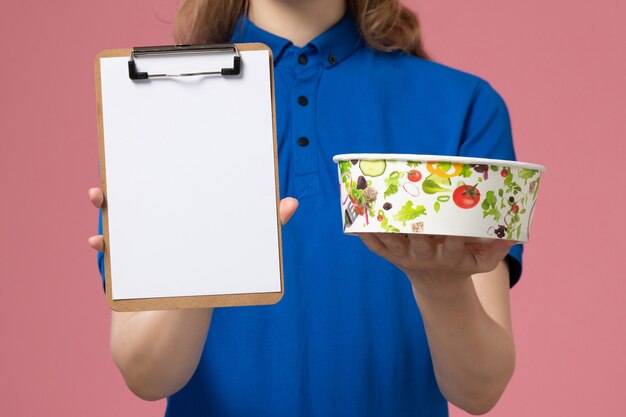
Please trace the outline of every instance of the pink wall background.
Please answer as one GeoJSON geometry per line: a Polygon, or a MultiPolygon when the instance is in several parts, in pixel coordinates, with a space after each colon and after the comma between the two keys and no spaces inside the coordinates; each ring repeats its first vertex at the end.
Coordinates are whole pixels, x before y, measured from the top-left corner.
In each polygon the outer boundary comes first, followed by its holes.
{"type": "MultiPolygon", "coordinates": [[[[489,415],[513,417],[622,415],[626,368],[626,282],[623,265],[626,198],[620,181],[626,144],[626,2],[615,0],[584,1],[580,0],[480,0],[457,2],[418,0],[409,4],[420,12],[428,48],[437,61],[481,75],[498,89],[509,105],[519,159],[548,165],[531,241],[527,246],[524,277],[512,293],[518,356],[517,372],[502,400],[489,415]]],[[[0,11],[0,276],[0,416],[161,416],[165,402],[147,403],[134,397],[126,388],[111,359],[108,348],[109,312],[105,304],[93,251],[86,245],[86,237],[96,232],[97,215],[87,202],[86,189],[98,184],[97,148],[93,58],[100,49],[139,45],[171,43],[169,23],[176,6],[175,0],[95,1],[61,0],[54,2],[3,2],[0,11]]],[[[452,416],[466,415],[453,408],[452,416]]]]}

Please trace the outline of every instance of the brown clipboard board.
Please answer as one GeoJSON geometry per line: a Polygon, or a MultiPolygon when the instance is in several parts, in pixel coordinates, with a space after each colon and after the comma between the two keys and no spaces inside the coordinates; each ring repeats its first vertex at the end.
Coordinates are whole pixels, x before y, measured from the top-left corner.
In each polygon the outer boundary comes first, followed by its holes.
{"type": "Polygon", "coordinates": [[[284,291],[281,227],[278,209],[279,205],[278,156],[276,129],[273,60],[271,49],[266,45],[259,43],[245,44],[195,45],[183,45],[102,50],[95,58],[95,67],[97,110],[98,118],[97,122],[99,150],[100,187],[104,195],[104,201],[102,207],[102,221],[105,244],[104,261],[107,304],[114,311],[134,311],[238,306],[265,305],[277,303],[282,298],[284,291]],[[101,65],[102,59],[126,57],[129,61],[128,72],[130,78],[142,80],[153,76],[138,70],[133,59],[139,54],[158,54],[163,51],[167,54],[178,55],[178,54],[211,52],[211,51],[226,52],[228,48],[234,48],[235,55],[232,68],[220,68],[202,73],[182,74],[155,74],[156,78],[173,77],[190,77],[237,76],[240,71],[246,71],[244,54],[248,51],[266,51],[268,55],[271,105],[271,133],[273,140],[273,161],[275,201],[275,215],[280,282],[279,291],[199,295],[166,296],[125,299],[121,298],[113,298],[113,289],[116,284],[114,277],[115,272],[111,267],[110,234],[107,177],[107,165],[105,139],[105,126],[103,110],[103,95],[101,65]]]}

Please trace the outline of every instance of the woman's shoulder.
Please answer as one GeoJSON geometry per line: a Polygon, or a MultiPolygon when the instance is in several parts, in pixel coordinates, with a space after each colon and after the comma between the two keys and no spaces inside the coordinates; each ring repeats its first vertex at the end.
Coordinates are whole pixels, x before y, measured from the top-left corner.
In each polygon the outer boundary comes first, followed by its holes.
{"type": "Polygon", "coordinates": [[[466,109],[478,101],[483,105],[505,108],[506,104],[499,93],[493,88],[489,82],[478,75],[437,62],[410,55],[402,52],[378,52],[370,49],[368,60],[371,66],[366,65],[362,66],[368,69],[368,77],[376,84],[382,86],[390,93],[413,100],[417,97],[427,100],[434,107],[442,107],[442,109],[466,109]]]}

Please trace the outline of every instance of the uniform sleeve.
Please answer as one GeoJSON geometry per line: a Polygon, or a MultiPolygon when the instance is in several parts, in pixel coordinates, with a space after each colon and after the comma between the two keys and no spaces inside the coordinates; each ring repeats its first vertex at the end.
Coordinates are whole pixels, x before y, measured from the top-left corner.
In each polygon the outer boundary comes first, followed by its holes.
{"type": "MultiPolygon", "coordinates": [[[[513,143],[510,119],[507,107],[501,96],[485,81],[479,79],[466,115],[459,151],[460,156],[489,158],[493,159],[516,160],[513,143]]],[[[522,258],[523,246],[519,244],[512,247],[506,258],[509,267],[511,288],[520,279],[522,270],[522,258]]]]}
{"type": "MultiPolygon", "coordinates": [[[[104,291],[106,292],[105,278],[104,261],[104,253],[102,252],[98,252],[97,255],[97,261],[104,291]]],[[[98,234],[102,235],[103,231],[102,220],[102,211],[100,208],[99,212],[98,233],[98,234]]]]}

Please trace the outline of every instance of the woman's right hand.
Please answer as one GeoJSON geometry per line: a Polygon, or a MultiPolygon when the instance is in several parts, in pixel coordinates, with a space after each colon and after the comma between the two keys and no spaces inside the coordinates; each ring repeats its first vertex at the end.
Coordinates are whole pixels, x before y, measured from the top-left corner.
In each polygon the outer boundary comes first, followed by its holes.
{"type": "MultiPolygon", "coordinates": [[[[104,196],[100,188],[90,188],[88,191],[88,197],[93,206],[99,209],[102,205],[104,200],[104,196]]],[[[91,247],[96,250],[100,252],[104,252],[104,239],[102,235],[96,235],[89,237],[88,242],[91,247]]]]}
{"type": "MultiPolygon", "coordinates": [[[[298,202],[295,198],[287,197],[280,201],[279,213],[282,225],[284,226],[292,216],[298,207],[298,202]]],[[[104,201],[104,196],[100,188],[89,188],[88,193],[89,199],[95,208],[101,208],[104,201]]],[[[102,235],[96,235],[89,237],[88,242],[92,248],[100,252],[104,252],[104,239],[102,235]]]]}
{"type": "MultiPolygon", "coordinates": [[[[201,356],[210,324],[212,313],[212,308],[196,309],[126,312],[112,312],[110,345],[113,358],[129,388],[138,396],[146,400],[157,400],[173,394],[183,387],[195,372],[201,356]]],[[[299,202],[291,197],[280,200],[279,212],[282,225],[286,224],[297,208],[299,202]]],[[[88,190],[89,199],[95,208],[101,208],[104,202],[104,196],[100,188],[92,188],[88,190]]],[[[90,247],[102,252],[106,248],[102,234],[89,237],[90,247]]]]}

